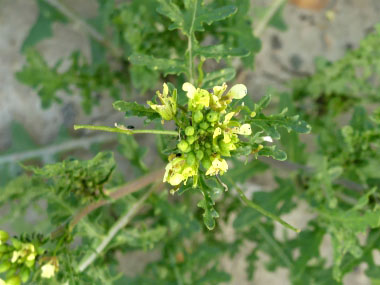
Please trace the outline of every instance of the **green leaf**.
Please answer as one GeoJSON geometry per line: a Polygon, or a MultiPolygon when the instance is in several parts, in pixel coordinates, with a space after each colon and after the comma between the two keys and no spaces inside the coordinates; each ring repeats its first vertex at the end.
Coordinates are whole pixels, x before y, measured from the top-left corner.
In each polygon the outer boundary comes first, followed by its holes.
{"type": "Polygon", "coordinates": [[[120,153],[130,161],[132,165],[136,167],[139,171],[144,173],[148,171],[148,169],[143,160],[148,150],[146,147],[143,147],[137,143],[137,142],[133,136],[119,135],[118,138],[119,145],[118,150],[120,153]]]}
{"type": "Polygon", "coordinates": [[[113,105],[114,109],[121,112],[125,112],[125,116],[127,117],[134,116],[142,117],[146,117],[150,120],[154,120],[155,119],[160,118],[160,116],[157,112],[152,109],[139,104],[135,102],[117,101],[113,103],[113,105]]]}
{"type": "Polygon", "coordinates": [[[233,68],[225,68],[220,70],[208,73],[204,76],[202,87],[206,89],[211,88],[215,86],[220,85],[231,80],[235,77],[236,73],[235,69],[233,68]]]}
{"type": "Polygon", "coordinates": [[[281,6],[272,17],[268,24],[268,25],[278,29],[278,30],[282,31],[286,31],[288,27],[284,20],[283,15],[284,9],[287,3],[285,0],[284,2],[281,6]]]}
{"type": "Polygon", "coordinates": [[[221,58],[240,57],[244,57],[249,55],[249,50],[239,47],[236,48],[232,47],[228,47],[222,44],[218,44],[220,45],[200,46],[196,47],[194,50],[194,54],[197,55],[203,56],[207,58],[213,58],[217,60],[220,60],[221,58]]]}
{"type": "Polygon", "coordinates": [[[185,8],[183,11],[174,3],[170,0],[158,0],[159,4],[157,11],[164,16],[169,18],[173,23],[169,27],[170,30],[176,29],[180,29],[184,34],[190,37],[194,32],[199,31],[204,31],[203,24],[206,23],[210,26],[213,22],[222,20],[232,15],[237,11],[236,7],[231,5],[210,9],[200,0],[189,0],[185,1],[185,8]]]}
{"type": "Polygon", "coordinates": [[[21,47],[21,51],[26,51],[26,49],[35,45],[43,39],[48,38],[52,36],[52,25],[55,21],[60,22],[67,22],[67,18],[44,0],[38,0],[39,13],[38,17],[36,21],[30,30],[23,43],[21,47]]]}
{"type": "Polygon", "coordinates": [[[260,150],[258,154],[262,156],[272,157],[274,159],[281,161],[283,161],[287,159],[287,154],[282,150],[277,147],[279,146],[274,145],[272,146],[266,146],[262,149],[260,150]]]}
{"type": "Polygon", "coordinates": [[[164,76],[168,75],[169,74],[176,74],[178,75],[182,73],[186,73],[187,72],[185,64],[180,60],[173,59],[157,58],[153,56],[149,55],[136,54],[132,54],[129,58],[129,59],[133,65],[134,64],[140,66],[145,66],[153,70],[155,70],[163,72],[164,76]]]}
{"type": "Polygon", "coordinates": [[[84,201],[96,199],[103,196],[103,187],[108,181],[116,166],[112,152],[99,152],[93,159],[86,161],[81,161],[73,159],[54,164],[47,165],[41,168],[30,166],[24,166],[24,168],[45,179],[50,178],[54,191],[61,195],[69,195],[71,194],[84,201]]]}
{"type": "Polygon", "coordinates": [[[214,199],[217,191],[219,194],[221,189],[211,188],[204,182],[202,177],[199,178],[200,182],[200,190],[203,195],[203,199],[202,200],[198,202],[197,206],[203,209],[204,210],[203,215],[203,220],[205,225],[209,230],[213,230],[215,226],[215,219],[219,217],[219,215],[217,211],[216,211],[214,207],[215,203],[214,199]]]}
{"type": "Polygon", "coordinates": [[[287,111],[286,107],[280,114],[271,115],[267,116],[262,113],[263,109],[268,106],[271,99],[270,94],[262,98],[258,103],[254,105],[254,112],[257,114],[252,118],[249,121],[252,125],[257,127],[265,132],[274,139],[280,139],[280,134],[277,128],[285,128],[289,132],[293,130],[298,133],[309,133],[312,127],[304,121],[299,119],[299,115],[290,116],[286,115],[287,111]]]}

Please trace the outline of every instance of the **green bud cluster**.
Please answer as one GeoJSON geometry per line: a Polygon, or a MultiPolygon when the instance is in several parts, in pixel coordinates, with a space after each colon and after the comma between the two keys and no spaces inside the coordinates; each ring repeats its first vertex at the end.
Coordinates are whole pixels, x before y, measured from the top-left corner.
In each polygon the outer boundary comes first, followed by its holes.
{"type": "Polygon", "coordinates": [[[0,230],[0,273],[5,274],[5,280],[0,279],[0,284],[13,285],[18,285],[27,282],[30,278],[31,274],[35,271],[36,262],[46,251],[41,247],[37,241],[27,242],[17,238],[11,238],[10,240],[7,232],[0,230]]]}
{"type": "Polygon", "coordinates": [[[206,175],[213,175],[222,174],[227,171],[228,167],[227,163],[221,156],[227,157],[231,156],[231,151],[235,150],[240,144],[240,140],[238,135],[251,135],[250,124],[242,124],[236,120],[231,120],[238,112],[231,112],[227,113],[226,110],[233,99],[242,99],[246,94],[246,89],[244,85],[240,84],[236,85],[225,95],[226,85],[214,87],[213,92],[202,89],[197,89],[189,83],[183,84],[183,90],[187,92],[188,100],[186,117],[189,119],[182,122],[180,133],[180,139],[177,144],[178,154],[169,156],[169,164],[167,165],[164,180],[175,186],[179,185],[183,181],[185,185],[188,178],[192,177],[194,188],[197,184],[199,166],[206,170],[206,175]]]}

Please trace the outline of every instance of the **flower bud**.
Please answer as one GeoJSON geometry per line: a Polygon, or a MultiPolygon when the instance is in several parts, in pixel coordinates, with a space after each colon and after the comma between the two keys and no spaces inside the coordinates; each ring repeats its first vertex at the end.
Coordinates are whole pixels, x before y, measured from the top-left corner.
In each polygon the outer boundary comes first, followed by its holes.
{"type": "Polygon", "coordinates": [[[189,150],[189,145],[187,141],[183,140],[181,140],[177,145],[178,149],[182,152],[187,152],[188,148],[189,150]]]}
{"type": "Polygon", "coordinates": [[[11,266],[11,263],[9,261],[5,261],[1,263],[0,266],[0,273],[2,273],[8,271],[11,266]]]}
{"type": "Polygon", "coordinates": [[[209,158],[208,157],[204,157],[206,158],[203,158],[202,163],[203,166],[206,170],[210,168],[212,164],[209,158]]]}
{"type": "Polygon", "coordinates": [[[204,156],[204,152],[202,150],[198,150],[196,153],[196,157],[198,160],[202,160],[204,156]]]}
{"type": "Polygon", "coordinates": [[[188,136],[186,140],[191,146],[193,144],[196,139],[195,136],[190,136],[189,137],[188,136]]]}
{"type": "Polygon", "coordinates": [[[17,240],[16,238],[12,238],[12,240],[11,238],[12,244],[16,249],[20,249],[22,245],[21,241],[17,240]]]}
{"type": "Polygon", "coordinates": [[[0,247],[0,253],[3,253],[8,251],[8,246],[5,244],[1,244],[0,247]]]}
{"type": "Polygon", "coordinates": [[[194,127],[190,126],[188,126],[185,130],[185,132],[186,136],[190,136],[194,135],[195,130],[194,127]]]}
{"type": "Polygon", "coordinates": [[[21,284],[21,280],[20,277],[16,276],[14,276],[12,277],[7,279],[6,282],[7,285],[19,285],[21,284]]]}
{"type": "Polygon", "coordinates": [[[7,232],[0,230],[0,244],[7,241],[9,237],[9,234],[7,232]]]}
{"type": "Polygon", "coordinates": [[[209,126],[210,125],[206,122],[203,122],[199,125],[201,129],[202,128],[204,130],[206,130],[209,126]]]}
{"type": "Polygon", "coordinates": [[[200,123],[203,119],[203,113],[200,111],[196,111],[193,115],[193,119],[195,123],[200,123]]]}
{"type": "Polygon", "coordinates": [[[218,119],[219,115],[217,112],[211,111],[207,114],[207,121],[210,122],[216,122],[219,118],[218,119]]]}
{"type": "Polygon", "coordinates": [[[22,282],[24,283],[28,281],[30,275],[30,271],[27,267],[23,267],[20,272],[20,277],[22,282]]]}
{"type": "Polygon", "coordinates": [[[24,262],[25,266],[26,266],[30,268],[34,266],[35,262],[35,260],[27,260],[24,262]]]}
{"type": "Polygon", "coordinates": [[[196,159],[194,153],[191,152],[187,154],[186,163],[191,166],[196,162],[196,159]]]}

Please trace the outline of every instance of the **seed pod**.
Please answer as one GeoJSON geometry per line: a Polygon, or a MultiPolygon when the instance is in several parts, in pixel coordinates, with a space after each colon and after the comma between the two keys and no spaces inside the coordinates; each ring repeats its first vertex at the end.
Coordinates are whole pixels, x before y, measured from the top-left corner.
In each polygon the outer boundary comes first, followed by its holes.
{"type": "Polygon", "coordinates": [[[211,149],[211,144],[208,142],[206,142],[205,145],[205,147],[209,149],[210,147],[211,149]]]}
{"type": "Polygon", "coordinates": [[[181,140],[177,145],[178,149],[183,152],[187,152],[188,148],[189,150],[189,145],[187,141],[183,140],[181,140]]]}
{"type": "Polygon", "coordinates": [[[209,126],[210,125],[206,122],[203,122],[199,125],[201,129],[202,128],[204,130],[206,130],[209,126]]]}
{"type": "Polygon", "coordinates": [[[195,136],[190,136],[189,137],[188,136],[186,140],[191,146],[193,144],[196,139],[195,136]]]}
{"type": "Polygon", "coordinates": [[[190,126],[188,126],[187,128],[186,126],[185,132],[186,136],[190,136],[194,135],[195,130],[194,127],[190,126]]]}
{"type": "Polygon", "coordinates": [[[203,113],[200,111],[196,111],[193,115],[193,119],[195,123],[200,123],[203,119],[203,113]]]}
{"type": "Polygon", "coordinates": [[[191,152],[187,154],[186,163],[190,166],[192,166],[196,161],[196,159],[194,153],[191,152]]]}
{"type": "Polygon", "coordinates": [[[207,121],[210,122],[216,122],[219,118],[219,114],[217,112],[211,111],[207,114],[207,121]]]}
{"type": "Polygon", "coordinates": [[[203,166],[206,170],[210,168],[212,164],[209,158],[208,157],[204,157],[206,158],[203,158],[202,163],[203,166]]]}
{"type": "Polygon", "coordinates": [[[2,273],[8,271],[11,266],[11,263],[9,261],[5,261],[1,263],[0,266],[0,273],[2,273]]]}
{"type": "Polygon", "coordinates": [[[194,144],[194,149],[197,150],[201,149],[200,148],[199,144],[197,143],[194,144]]]}
{"type": "Polygon", "coordinates": [[[202,150],[198,150],[196,153],[196,157],[198,160],[202,160],[204,156],[204,152],[202,150]]]}
{"type": "Polygon", "coordinates": [[[207,155],[211,155],[212,154],[212,150],[210,149],[206,149],[205,152],[207,155]]]}
{"type": "Polygon", "coordinates": [[[201,129],[197,132],[201,135],[205,134],[205,130],[201,129]]]}

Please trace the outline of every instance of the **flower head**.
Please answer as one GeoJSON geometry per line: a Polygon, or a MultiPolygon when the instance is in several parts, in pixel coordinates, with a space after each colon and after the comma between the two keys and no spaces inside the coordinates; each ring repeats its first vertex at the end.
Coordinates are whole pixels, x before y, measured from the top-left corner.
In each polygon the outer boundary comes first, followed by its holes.
{"type": "Polygon", "coordinates": [[[210,175],[210,176],[214,175],[218,175],[220,173],[222,176],[228,169],[228,165],[226,161],[218,156],[217,155],[214,159],[213,157],[212,163],[209,169],[207,170],[206,175],[210,175]]]}
{"type": "Polygon", "coordinates": [[[177,109],[177,92],[175,89],[172,93],[172,94],[171,98],[169,95],[169,91],[168,87],[166,83],[164,83],[163,86],[163,91],[162,95],[159,91],[157,91],[157,95],[160,100],[162,104],[162,105],[155,104],[151,101],[146,102],[150,105],[150,107],[154,110],[159,113],[163,120],[172,120],[174,117],[176,113],[177,109]]]}
{"type": "Polygon", "coordinates": [[[186,184],[189,178],[193,178],[193,187],[197,186],[198,174],[199,171],[204,171],[207,176],[222,175],[228,170],[228,165],[226,161],[223,157],[227,157],[231,156],[231,152],[241,146],[240,135],[248,136],[252,134],[251,125],[246,123],[241,123],[237,118],[241,109],[237,108],[234,109],[230,107],[233,99],[242,99],[247,93],[247,88],[241,84],[234,85],[226,94],[227,85],[215,86],[212,92],[199,88],[197,88],[188,82],[183,84],[182,88],[186,93],[188,99],[187,110],[182,118],[187,118],[180,127],[180,139],[177,145],[177,152],[169,156],[169,161],[167,165],[163,181],[168,183],[178,188],[181,183],[186,184]]]}
{"type": "Polygon", "coordinates": [[[52,257],[50,261],[44,264],[41,268],[41,277],[44,278],[49,279],[55,276],[55,272],[57,272],[59,268],[59,264],[57,259],[55,258],[57,257],[52,257]]]}
{"type": "Polygon", "coordinates": [[[198,88],[196,88],[190,83],[186,82],[185,84],[184,82],[182,89],[187,92],[187,97],[189,98],[188,107],[191,111],[201,110],[206,107],[209,107],[210,101],[210,93],[206,90],[198,88]]]}
{"type": "Polygon", "coordinates": [[[55,266],[50,263],[47,263],[41,267],[42,272],[41,273],[41,277],[44,278],[49,279],[55,275],[55,266]]]}

